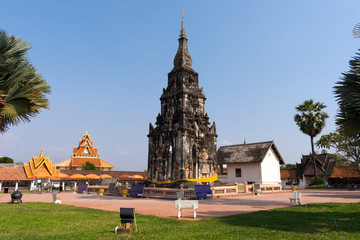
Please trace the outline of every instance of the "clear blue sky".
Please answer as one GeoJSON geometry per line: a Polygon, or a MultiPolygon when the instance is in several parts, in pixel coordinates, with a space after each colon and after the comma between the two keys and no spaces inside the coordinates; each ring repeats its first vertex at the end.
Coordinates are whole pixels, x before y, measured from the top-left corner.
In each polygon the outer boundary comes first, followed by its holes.
{"type": "Polygon", "coordinates": [[[45,110],[28,124],[22,124],[11,128],[6,134],[0,135],[0,155],[12,157],[18,162],[27,161],[34,155],[39,155],[43,146],[45,155],[56,163],[69,158],[73,147],[87,130],[92,137],[101,157],[116,166],[115,170],[143,170],[147,168],[148,134],[149,121],[154,123],[160,108],[160,96],[167,83],[167,73],[171,71],[178,44],[182,7],[185,14],[185,27],[194,70],[199,73],[199,81],[207,98],[205,108],[211,120],[216,122],[218,137],[218,146],[243,143],[245,137],[247,143],[274,140],[286,163],[299,162],[301,155],[311,151],[309,137],[300,132],[293,120],[295,106],[310,98],[326,103],[329,116],[324,134],[335,129],[334,120],[337,110],[332,88],[343,72],[348,70],[348,62],[360,46],[360,39],[354,39],[351,32],[354,25],[360,22],[360,2],[355,0],[341,1],[287,1],[252,1],[141,1],[85,1],[1,1],[0,28],[29,42],[32,46],[30,53],[31,61],[51,85],[50,110],[45,110]]]}

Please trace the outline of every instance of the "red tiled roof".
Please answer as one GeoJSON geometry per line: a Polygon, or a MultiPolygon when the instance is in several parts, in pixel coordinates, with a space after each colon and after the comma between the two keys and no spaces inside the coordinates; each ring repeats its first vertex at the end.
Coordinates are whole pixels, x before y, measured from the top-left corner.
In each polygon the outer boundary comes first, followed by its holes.
{"type": "Polygon", "coordinates": [[[334,169],[330,177],[327,178],[360,178],[360,174],[359,167],[353,166],[346,166],[342,167],[334,167],[334,169]]]}
{"type": "Polygon", "coordinates": [[[83,165],[88,161],[95,165],[96,167],[100,167],[101,163],[100,158],[89,158],[85,157],[83,158],[79,157],[75,157],[73,158],[72,159],[71,166],[81,166],[83,165]]]}
{"type": "Polygon", "coordinates": [[[282,169],[280,170],[281,178],[282,179],[294,179],[298,178],[296,176],[296,169],[282,169]]]}
{"type": "Polygon", "coordinates": [[[105,168],[112,168],[115,166],[101,159],[101,163],[100,167],[105,168]]]}
{"type": "Polygon", "coordinates": [[[27,178],[25,174],[24,168],[0,168],[0,180],[14,181],[21,180],[28,180],[30,181],[34,179],[31,179],[27,178]]]}
{"type": "Polygon", "coordinates": [[[54,165],[57,167],[68,167],[70,165],[71,159],[71,158],[68,159],[63,161],[57,164],[54,165]]]}

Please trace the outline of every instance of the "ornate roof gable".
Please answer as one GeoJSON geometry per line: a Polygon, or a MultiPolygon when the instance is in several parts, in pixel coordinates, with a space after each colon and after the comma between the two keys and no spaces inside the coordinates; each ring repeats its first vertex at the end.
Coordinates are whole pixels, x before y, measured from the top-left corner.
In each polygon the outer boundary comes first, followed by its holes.
{"type": "Polygon", "coordinates": [[[82,140],[79,140],[79,147],[74,147],[73,152],[74,155],[84,155],[97,156],[97,148],[93,148],[93,141],[91,140],[91,136],[87,133],[87,130],[85,135],[83,135],[82,140]]]}
{"type": "Polygon", "coordinates": [[[49,157],[45,157],[42,149],[39,157],[37,157],[33,156],[32,160],[29,160],[29,164],[24,163],[24,165],[23,165],[25,173],[28,178],[32,178],[36,177],[40,175],[45,176],[49,176],[49,177],[55,174],[56,172],[56,167],[52,165],[52,161],[49,160],[49,157]]]}

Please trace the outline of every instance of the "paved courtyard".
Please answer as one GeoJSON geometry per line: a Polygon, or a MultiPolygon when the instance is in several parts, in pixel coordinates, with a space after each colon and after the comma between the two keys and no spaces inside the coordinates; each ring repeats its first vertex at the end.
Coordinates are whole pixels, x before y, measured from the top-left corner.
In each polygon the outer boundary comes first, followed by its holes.
{"type": "MultiPolygon", "coordinates": [[[[60,194],[62,204],[105,210],[114,211],[118,212],[120,207],[132,207],[136,209],[136,213],[148,215],[153,215],[161,217],[177,218],[177,211],[175,208],[174,200],[150,199],[144,198],[125,198],[118,196],[102,196],[89,194],[85,195],[66,192],[60,194]]],[[[289,197],[293,197],[294,193],[286,192],[254,196],[244,196],[228,198],[220,198],[200,200],[197,219],[210,218],[270,209],[289,206],[289,197]]],[[[360,191],[332,190],[299,190],[302,194],[302,204],[313,203],[336,202],[341,203],[360,202],[360,191]]],[[[40,194],[34,193],[24,193],[23,198],[23,202],[44,202],[51,203],[52,197],[50,193],[44,193],[40,194]]],[[[183,210],[182,219],[192,219],[192,211],[188,209],[183,210]]],[[[10,194],[0,194],[0,202],[10,202],[10,194]]]]}

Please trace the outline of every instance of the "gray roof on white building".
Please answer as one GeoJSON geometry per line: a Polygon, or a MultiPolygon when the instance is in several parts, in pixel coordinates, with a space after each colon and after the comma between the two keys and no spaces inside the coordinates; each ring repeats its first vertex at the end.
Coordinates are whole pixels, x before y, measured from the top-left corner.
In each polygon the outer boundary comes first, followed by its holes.
{"type": "Polygon", "coordinates": [[[285,164],[283,159],[275,145],[273,141],[269,141],[267,142],[262,142],[256,143],[244,144],[225,146],[220,147],[217,152],[217,160],[219,164],[240,163],[247,163],[262,162],[270,148],[272,149],[281,164],[285,164]]]}

